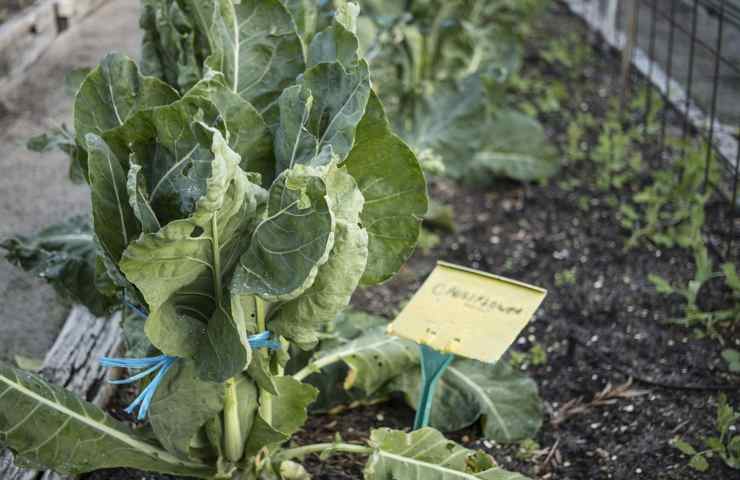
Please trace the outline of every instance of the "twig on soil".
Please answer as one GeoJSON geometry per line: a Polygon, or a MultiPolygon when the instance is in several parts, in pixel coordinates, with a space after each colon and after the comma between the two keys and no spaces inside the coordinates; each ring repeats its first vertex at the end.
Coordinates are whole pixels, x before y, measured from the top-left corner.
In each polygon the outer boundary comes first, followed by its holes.
{"type": "Polygon", "coordinates": [[[561,457],[560,452],[558,448],[561,440],[557,438],[553,446],[546,450],[547,454],[543,461],[537,464],[535,471],[536,475],[541,476],[550,472],[561,463],[561,457]]]}
{"type": "Polygon", "coordinates": [[[649,392],[645,390],[637,390],[632,388],[633,379],[629,378],[624,384],[615,387],[609,382],[602,391],[595,394],[593,399],[589,403],[584,403],[582,396],[571,400],[561,406],[552,416],[550,422],[553,428],[558,428],[563,422],[572,417],[586,412],[594,408],[606,406],[614,404],[620,399],[628,399],[647,394],[649,392]]]}

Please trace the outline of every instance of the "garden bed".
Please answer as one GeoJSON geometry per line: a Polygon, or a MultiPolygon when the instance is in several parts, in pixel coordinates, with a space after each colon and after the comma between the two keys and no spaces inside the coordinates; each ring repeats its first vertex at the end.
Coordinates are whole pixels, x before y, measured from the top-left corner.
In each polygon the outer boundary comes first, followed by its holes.
{"type": "MultiPolygon", "coordinates": [[[[717,395],[724,391],[733,405],[740,403],[740,377],[727,371],[720,357],[721,343],[711,339],[695,339],[689,330],[667,322],[681,313],[682,303],[674,297],[658,294],[647,276],[655,273],[674,283],[684,283],[693,273],[693,258],[686,250],[642,245],[627,251],[623,248],[630,234],[618,223],[612,199],[631,196],[632,190],[606,192],[595,187],[596,166],[572,162],[548,185],[532,186],[503,182],[487,188],[472,187],[439,178],[431,183],[431,197],[454,207],[456,233],[439,233],[442,241],[428,252],[418,251],[398,276],[388,284],[357,292],[352,304],[357,308],[393,318],[440,259],[503,275],[547,288],[550,292],[538,315],[515,344],[515,351],[527,352],[537,345],[548,354],[545,362],[535,366],[526,361],[522,365],[538,383],[548,414],[542,429],[528,448],[498,445],[481,438],[477,426],[450,435],[464,445],[489,451],[503,467],[542,479],[731,479],[737,473],[714,460],[708,472],[700,473],[688,468],[688,458],[669,443],[676,435],[693,440],[713,434],[717,395]]],[[[347,441],[364,442],[373,427],[410,428],[414,414],[399,397],[384,403],[347,410],[337,414],[313,416],[295,439],[297,444],[332,441],[338,432],[347,441]]],[[[565,86],[569,92],[560,108],[569,112],[586,111],[603,120],[619,69],[619,57],[608,51],[594,55],[582,73],[565,86]]],[[[589,37],[585,26],[556,4],[541,22],[524,70],[555,78],[562,73],[548,68],[535,53],[535,43],[556,37],[561,32],[575,32],[582,43],[589,37]]],[[[360,479],[365,458],[338,454],[323,463],[309,458],[304,463],[317,480],[360,479]]],[[[715,198],[707,206],[707,226],[711,246],[726,240],[726,200],[715,198]]],[[[539,116],[564,155],[567,150],[566,126],[562,112],[539,116]]],[[[167,478],[118,469],[86,475],[86,480],[167,478]]],[[[728,295],[721,288],[706,288],[701,300],[707,306],[723,305],[728,295]]],[[[648,143],[642,151],[645,162],[656,169],[662,161],[648,143]]],[[[121,418],[128,418],[117,405],[127,403],[132,392],[123,390],[112,412],[121,418]]],[[[738,332],[723,332],[727,343],[738,343],[738,332]]],[[[677,116],[669,120],[669,129],[681,129],[681,120],[677,116]]],[[[640,79],[635,79],[631,88],[640,89],[640,79]]]]}
{"type": "MultiPolygon", "coordinates": [[[[669,443],[677,435],[694,443],[714,433],[718,394],[725,392],[734,406],[740,402],[740,376],[730,373],[719,355],[723,345],[714,338],[695,339],[692,331],[668,322],[682,313],[682,299],[658,293],[647,276],[657,274],[674,284],[685,284],[693,275],[694,259],[687,249],[657,247],[644,241],[628,251],[624,247],[631,234],[619,223],[618,204],[651,182],[650,172],[666,164],[666,159],[657,153],[654,136],[646,136],[640,146],[645,168],[626,186],[608,189],[597,187],[601,167],[586,161],[567,160],[562,171],[546,185],[526,185],[505,181],[478,188],[438,177],[430,182],[430,196],[454,209],[455,232],[436,230],[440,243],[417,251],[394,281],[355,293],[353,307],[393,319],[440,259],[528,282],[549,289],[547,300],[512,349],[510,360],[536,380],[545,404],[545,423],[535,437],[519,445],[498,445],[482,437],[479,425],[449,435],[454,441],[490,452],[504,468],[541,479],[731,479],[737,474],[713,458],[706,474],[689,469],[687,457],[669,443]]],[[[589,52],[587,62],[568,72],[543,59],[544,46],[566,32],[574,32],[571,41],[584,46],[590,37],[584,25],[557,3],[538,23],[527,49],[523,78],[537,78],[564,85],[557,107],[537,114],[563,157],[570,152],[568,122],[578,112],[588,112],[599,122],[606,122],[619,75],[619,58],[610,51],[589,52]]],[[[365,443],[371,429],[382,426],[410,430],[414,413],[399,396],[380,403],[313,416],[293,440],[297,445],[333,441],[338,433],[346,442],[365,443]]],[[[316,480],[360,479],[366,457],[340,454],[323,461],[311,456],[303,463],[316,480]]],[[[714,197],[708,203],[705,230],[713,262],[727,239],[727,201],[714,197]]],[[[170,479],[174,477],[117,469],[83,475],[84,480],[170,479]]],[[[705,308],[725,306],[730,297],[723,287],[710,281],[702,290],[699,302],[705,308]]],[[[123,410],[137,392],[123,386],[108,408],[115,418],[133,421],[123,410]]],[[[721,331],[726,345],[738,346],[738,331],[721,331]]],[[[681,130],[682,119],[669,111],[668,131],[681,130]]],[[[638,92],[645,86],[635,77],[630,89],[638,92]]],[[[729,258],[738,258],[737,252],[729,252],[729,258]]]]}

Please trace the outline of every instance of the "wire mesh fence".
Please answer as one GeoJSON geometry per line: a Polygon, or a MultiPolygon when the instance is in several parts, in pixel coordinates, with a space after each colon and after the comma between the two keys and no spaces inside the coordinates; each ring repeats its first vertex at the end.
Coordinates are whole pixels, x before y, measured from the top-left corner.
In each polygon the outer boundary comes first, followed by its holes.
{"type": "Polygon", "coordinates": [[[736,258],[740,240],[738,185],[740,161],[740,0],[565,0],[572,12],[583,18],[601,41],[620,51],[623,61],[622,77],[619,82],[620,95],[625,99],[638,93],[630,90],[630,76],[637,75],[652,85],[644,96],[644,116],[659,120],[658,147],[661,157],[668,161],[682,161],[686,152],[672,147],[666,138],[703,139],[704,175],[703,189],[712,188],[725,202],[723,210],[725,231],[720,235],[716,249],[722,256],[736,258]],[[718,181],[710,182],[710,170],[716,167],[722,172],[718,181]]]}

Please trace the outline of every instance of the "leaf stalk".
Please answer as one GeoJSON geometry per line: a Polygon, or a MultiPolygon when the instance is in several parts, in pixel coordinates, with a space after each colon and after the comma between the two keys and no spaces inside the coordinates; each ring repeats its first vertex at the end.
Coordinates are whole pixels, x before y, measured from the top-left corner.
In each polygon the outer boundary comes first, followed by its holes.
{"type": "Polygon", "coordinates": [[[351,453],[364,455],[368,455],[373,452],[373,448],[367,446],[347,443],[319,443],[280,451],[276,456],[276,460],[280,461],[303,457],[309,454],[342,452],[347,453],[351,453]]]}
{"type": "Polygon", "coordinates": [[[239,417],[239,405],[237,396],[236,381],[232,378],[226,382],[225,388],[226,392],[224,406],[224,452],[227,459],[232,462],[238,462],[244,454],[244,444],[239,417]]]}
{"type": "Polygon", "coordinates": [[[347,352],[340,351],[332,355],[328,355],[311,362],[293,375],[294,380],[302,381],[313,373],[317,373],[323,368],[329,365],[340,361],[347,352]]]}
{"type": "MultiPolygon", "coordinates": [[[[271,393],[261,388],[259,390],[259,396],[261,411],[264,420],[271,424],[272,420],[272,397],[271,393]]],[[[259,333],[266,331],[266,302],[258,296],[255,296],[255,300],[257,321],[257,325],[259,333]]]]}

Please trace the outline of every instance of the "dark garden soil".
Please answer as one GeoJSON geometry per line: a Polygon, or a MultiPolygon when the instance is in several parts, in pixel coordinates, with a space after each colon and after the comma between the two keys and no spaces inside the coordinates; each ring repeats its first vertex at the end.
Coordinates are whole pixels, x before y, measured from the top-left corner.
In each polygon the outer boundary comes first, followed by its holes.
{"type": "MultiPolygon", "coordinates": [[[[614,195],[593,188],[593,172],[587,164],[567,165],[557,181],[539,187],[503,182],[482,189],[437,179],[430,184],[432,197],[455,208],[455,233],[438,232],[443,241],[429,252],[417,252],[396,279],[384,285],[356,293],[353,306],[393,318],[402,303],[416,291],[439,258],[545,287],[550,293],[537,315],[513,348],[526,353],[535,343],[547,350],[547,362],[539,366],[523,365],[539,385],[547,410],[545,423],[535,439],[541,450],[528,460],[517,453],[517,446],[501,446],[480,438],[477,425],[449,435],[453,440],[490,452],[503,467],[537,478],[585,480],[608,479],[739,479],[740,473],[725,467],[719,459],[710,459],[711,469],[701,474],[687,467],[688,459],[668,443],[677,435],[699,445],[701,437],[713,434],[717,395],[724,391],[733,405],[740,406],[740,376],[728,373],[720,357],[721,343],[715,339],[695,339],[691,331],[667,322],[681,314],[681,299],[658,294],[646,277],[653,272],[682,285],[693,275],[693,259],[687,251],[645,245],[626,251],[622,248],[630,233],[621,228],[609,199],[614,195]],[[611,387],[612,400],[567,416],[562,406],[580,399],[587,405],[600,392],[611,387]],[[576,273],[573,283],[555,282],[556,275],[567,270],[576,273]],[[576,187],[560,188],[565,179],[577,179],[576,187]]],[[[297,445],[332,440],[338,431],[346,441],[364,442],[371,428],[382,426],[409,428],[414,414],[399,398],[386,403],[349,410],[339,414],[314,416],[295,438],[297,445]]],[[[596,116],[603,114],[620,61],[611,52],[599,52],[569,89],[579,89],[578,104],[561,106],[572,110],[587,108],[596,116]]],[[[305,464],[317,480],[360,479],[365,458],[339,455],[325,461],[307,457],[305,464]]],[[[544,37],[562,32],[580,32],[587,39],[586,27],[555,5],[541,23],[544,37]]],[[[707,206],[710,243],[721,241],[727,230],[725,204],[717,198],[707,206]]],[[[86,480],[123,480],[163,478],[122,471],[89,474],[86,480]]],[[[726,303],[728,293],[710,283],[701,294],[704,308],[726,303]]],[[[551,138],[564,145],[566,126],[559,115],[543,118],[551,138]]],[[[525,68],[546,70],[535,56],[530,54],[525,68]]],[[[723,331],[725,342],[738,344],[740,333],[723,331]]],[[[645,146],[646,161],[661,161],[650,157],[651,147],[645,146]]]]}

